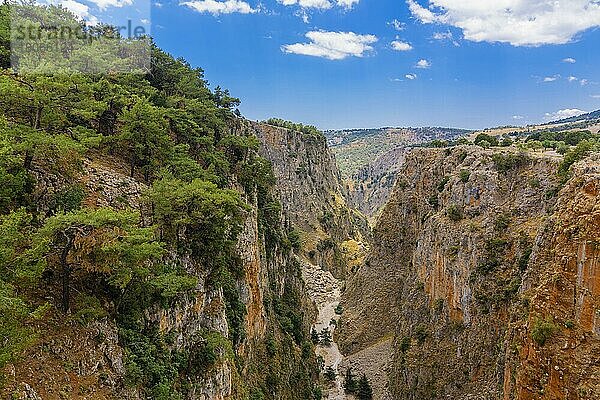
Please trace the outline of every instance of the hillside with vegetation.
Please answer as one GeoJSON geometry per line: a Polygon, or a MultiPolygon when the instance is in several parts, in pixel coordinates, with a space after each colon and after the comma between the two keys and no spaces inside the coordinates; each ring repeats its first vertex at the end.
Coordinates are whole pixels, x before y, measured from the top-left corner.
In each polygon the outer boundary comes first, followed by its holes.
{"type": "MultiPolygon", "coordinates": [[[[9,4],[0,5],[0,399],[306,400],[452,399],[585,400],[600,398],[598,355],[600,351],[600,283],[597,271],[600,194],[600,134],[595,116],[548,125],[496,128],[478,132],[440,128],[392,128],[320,132],[316,127],[279,119],[253,123],[240,115],[238,100],[225,89],[208,85],[202,70],[172,56],[150,42],[151,62],[147,71],[120,72],[117,63],[106,72],[70,73],[65,63],[58,73],[18,73],[10,67],[9,4]]],[[[86,31],[72,14],[57,6],[33,7],[29,22],[40,27],[59,20],[86,31]]],[[[65,58],[95,68],[104,62],[101,40],[93,52],[77,46],[63,48],[65,58]]],[[[102,37],[113,29],[101,25],[88,32],[102,37]]]]}
{"type": "MultiPolygon", "coordinates": [[[[259,399],[321,399],[321,383],[314,347],[309,334],[315,313],[314,302],[307,296],[299,254],[304,238],[284,214],[271,161],[260,155],[267,143],[258,140],[270,126],[243,120],[236,109],[240,101],[218,86],[212,90],[200,70],[152,45],[151,69],[145,73],[61,74],[17,74],[9,68],[8,16],[10,5],[0,5],[0,230],[0,338],[0,393],[2,398],[259,399]]],[[[322,134],[314,129],[288,124],[282,131],[300,130],[297,143],[314,153],[327,152],[322,134]]],[[[67,11],[53,6],[38,8],[32,22],[40,24],[49,15],[75,21],[67,11]]],[[[317,165],[310,173],[328,176],[330,188],[337,188],[337,171],[321,171],[317,165]]],[[[330,222],[323,235],[333,235],[335,222],[330,222]]],[[[318,180],[312,192],[326,191],[318,180]]],[[[332,249],[339,244],[330,238],[332,249]]]]}
{"type": "Polygon", "coordinates": [[[480,132],[472,140],[442,143],[435,141],[407,153],[398,172],[398,179],[374,228],[371,249],[357,273],[349,280],[341,302],[344,312],[337,326],[339,332],[338,343],[349,364],[356,368],[370,367],[367,375],[378,378],[377,397],[400,399],[441,398],[538,399],[568,398],[578,400],[596,398],[600,392],[596,376],[599,367],[588,359],[600,349],[596,308],[600,294],[594,268],[597,250],[593,243],[598,232],[596,218],[598,204],[600,135],[586,130],[547,130],[526,135],[494,136],[480,132]]]}

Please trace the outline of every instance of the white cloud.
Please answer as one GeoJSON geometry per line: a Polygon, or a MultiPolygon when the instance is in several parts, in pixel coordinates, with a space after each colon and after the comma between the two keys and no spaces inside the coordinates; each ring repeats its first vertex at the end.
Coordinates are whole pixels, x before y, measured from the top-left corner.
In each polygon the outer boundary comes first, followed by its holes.
{"type": "Polygon", "coordinates": [[[68,10],[78,17],[84,19],[89,16],[89,7],[86,5],[73,0],[64,0],[59,3],[62,7],[68,10]]]}
{"type": "Polygon", "coordinates": [[[350,32],[309,31],[305,36],[311,41],[307,43],[300,43],[285,45],[281,47],[283,52],[325,58],[331,60],[341,60],[350,57],[361,57],[367,52],[373,50],[372,44],[378,41],[377,37],[373,35],[362,35],[350,32]]]}
{"type": "Polygon", "coordinates": [[[524,116],[518,115],[514,115],[513,114],[512,119],[516,120],[520,120],[524,119],[524,116]]]}
{"type": "Polygon", "coordinates": [[[566,58],[562,60],[565,63],[569,63],[573,64],[576,63],[576,59],[569,57],[570,58],[566,58]]]}
{"type": "MultiPolygon", "coordinates": [[[[333,6],[332,1],[328,0],[278,0],[279,3],[288,6],[298,5],[302,8],[310,8],[323,10],[332,8],[333,6]]],[[[359,3],[360,0],[335,0],[335,4],[340,7],[347,9],[351,9],[354,5],[359,3]]]]}
{"type": "Polygon", "coordinates": [[[432,12],[430,10],[423,7],[414,1],[412,0],[407,0],[407,3],[412,14],[416,18],[420,21],[425,24],[431,23],[438,22],[438,17],[432,12]]]}
{"type": "Polygon", "coordinates": [[[286,6],[298,5],[303,8],[329,9],[333,6],[329,0],[277,0],[282,4],[286,6]]]}
{"type": "Polygon", "coordinates": [[[450,32],[437,32],[433,34],[433,39],[438,40],[452,40],[453,38],[453,34],[450,32]]]}
{"type": "Polygon", "coordinates": [[[391,42],[391,44],[392,48],[397,51],[409,51],[413,49],[412,45],[406,42],[404,42],[399,40],[395,40],[391,42]]]}
{"type": "Polygon", "coordinates": [[[560,79],[560,75],[555,75],[553,76],[545,77],[543,78],[543,82],[547,82],[545,83],[551,82],[558,81],[556,80],[560,79]]]}
{"type": "Polygon", "coordinates": [[[410,80],[414,80],[417,79],[417,75],[415,74],[406,74],[405,77],[406,78],[410,80]]]}
{"type": "Polygon", "coordinates": [[[387,23],[387,24],[392,26],[395,30],[399,31],[403,31],[406,27],[406,24],[396,19],[395,19],[390,22],[387,23]]]}
{"type": "Polygon", "coordinates": [[[600,99],[600,94],[596,94],[598,95],[590,95],[590,97],[596,99],[600,99]]]}
{"type": "Polygon", "coordinates": [[[84,22],[86,25],[91,26],[98,24],[99,22],[98,18],[90,13],[90,9],[88,5],[79,2],[74,0],[63,0],[57,1],[53,0],[48,3],[53,4],[68,10],[80,20],[84,22]]]}
{"type": "Polygon", "coordinates": [[[133,4],[133,0],[90,0],[90,2],[94,3],[99,9],[104,10],[105,10],[110,7],[121,8],[125,6],[128,6],[133,4]]]}
{"type": "Polygon", "coordinates": [[[359,4],[357,3],[361,0],[337,0],[337,5],[341,7],[343,7],[347,9],[351,9],[354,5],[355,4],[359,4]]]}
{"type": "MultiPolygon", "coordinates": [[[[254,9],[246,2],[238,0],[228,0],[224,1],[208,0],[191,0],[193,1],[182,2],[181,4],[201,13],[209,13],[214,15],[235,13],[248,14],[257,12],[259,10],[254,9]]],[[[108,0],[100,0],[104,2],[108,0]]]]}
{"type": "Polygon", "coordinates": [[[572,83],[575,82],[579,82],[581,86],[585,86],[589,84],[590,83],[588,79],[580,79],[574,76],[570,76],[566,78],[568,82],[572,83]]]}
{"type": "Polygon", "coordinates": [[[431,66],[431,62],[425,59],[420,59],[415,66],[416,68],[425,69],[430,68],[431,66]]]}
{"type": "Polygon", "coordinates": [[[494,1],[468,0],[429,0],[429,7],[425,7],[414,0],[406,0],[411,12],[416,19],[425,24],[438,23],[453,26],[462,30],[465,39],[477,42],[498,42],[509,43],[515,46],[537,46],[549,44],[562,44],[570,42],[580,33],[588,29],[600,26],[600,2],[596,0],[498,0],[494,1]]]}
{"type": "Polygon", "coordinates": [[[553,113],[546,113],[544,118],[548,121],[554,121],[572,117],[574,117],[587,113],[587,112],[579,109],[573,108],[575,109],[563,109],[553,113]]]}

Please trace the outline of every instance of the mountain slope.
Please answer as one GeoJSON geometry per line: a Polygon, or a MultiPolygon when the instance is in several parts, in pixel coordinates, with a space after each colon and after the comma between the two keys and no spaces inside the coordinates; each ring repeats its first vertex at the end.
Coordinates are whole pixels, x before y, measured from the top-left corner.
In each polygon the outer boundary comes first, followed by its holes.
{"type": "Polygon", "coordinates": [[[600,391],[597,380],[598,368],[591,360],[599,355],[600,339],[595,309],[598,303],[597,276],[594,272],[595,248],[590,247],[594,240],[595,212],[597,208],[598,160],[593,156],[574,166],[571,177],[559,192],[561,157],[521,153],[511,150],[485,150],[475,147],[458,147],[453,149],[425,149],[412,151],[400,172],[406,183],[397,184],[374,230],[372,251],[343,296],[344,313],[340,326],[340,344],[345,354],[366,354],[393,336],[393,342],[388,354],[362,360],[364,366],[389,356],[392,367],[387,371],[389,393],[393,399],[447,398],[462,399],[595,399],[600,391]]]}
{"type": "Polygon", "coordinates": [[[397,172],[404,160],[404,156],[412,146],[429,142],[433,140],[451,141],[468,134],[472,131],[450,128],[428,128],[401,128],[361,129],[338,131],[326,131],[327,140],[335,156],[348,190],[348,199],[351,206],[358,209],[365,215],[371,218],[376,217],[388,198],[397,178],[397,172]]]}

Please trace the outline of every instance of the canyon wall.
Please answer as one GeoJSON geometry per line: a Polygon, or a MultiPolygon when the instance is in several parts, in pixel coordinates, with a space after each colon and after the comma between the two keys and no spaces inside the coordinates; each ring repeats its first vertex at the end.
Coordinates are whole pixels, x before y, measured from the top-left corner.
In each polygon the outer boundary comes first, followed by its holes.
{"type": "MultiPolygon", "coordinates": [[[[257,136],[261,142],[257,151],[272,163],[275,181],[266,193],[255,186],[247,187],[232,181],[230,187],[241,193],[249,208],[235,251],[243,272],[230,286],[215,287],[208,272],[197,260],[190,258],[176,260],[199,281],[193,291],[178,296],[168,304],[156,305],[146,311],[141,319],[142,329],[154,332],[167,354],[185,355],[187,364],[176,366],[167,362],[166,367],[180,370],[179,381],[189,399],[311,399],[319,380],[314,350],[309,333],[317,312],[314,302],[309,296],[302,274],[304,265],[309,262],[342,277],[349,272],[348,262],[358,265],[363,251],[362,233],[367,231],[365,220],[346,206],[334,160],[322,139],[284,129],[237,119],[231,123],[229,134],[246,137],[257,136]],[[215,357],[207,367],[197,367],[205,361],[207,347],[214,349],[215,357]],[[300,243],[293,244],[291,231],[297,231],[300,243]]],[[[54,311],[51,318],[38,328],[45,333],[20,361],[8,365],[2,393],[20,398],[112,398],[135,399],[146,397],[137,388],[127,383],[130,372],[129,356],[121,345],[118,324],[109,314],[90,323],[81,324],[54,311]]],[[[144,206],[143,195],[148,188],[143,182],[128,175],[127,167],[119,159],[86,159],[80,179],[86,190],[86,207],[139,208],[146,223],[152,221],[152,211],[144,206]]],[[[40,174],[37,185],[45,192],[58,190],[51,176],[40,174]]]]}
{"type": "Polygon", "coordinates": [[[347,204],[346,199],[348,194],[341,183],[340,175],[335,160],[323,136],[315,136],[264,124],[253,124],[254,131],[262,144],[260,151],[261,155],[272,162],[286,224],[299,232],[302,242],[300,254],[304,260],[332,273],[335,277],[342,280],[352,273],[352,268],[360,264],[365,253],[370,232],[367,220],[361,213],[347,204]]]}
{"type": "Polygon", "coordinates": [[[389,357],[383,371],[370,371],[371,376],[384,376],[377,398],[410,399],[590,399],[598,397],[598,276],[595,270],[597,223],[595,213],[597,207],[598,163],[591,158],[575,166],[572,178],[561,188],[561,179],[556,173],[561,158],[520,153],[515,150],[495,151],[463,146],[450,149],[418,149],[409,154],[398,175],[398,181],[374,231],[371,252],[342,297],[344,309],[339,340],[343,352],[365,368],[381,364],[381,358],[389,357]],[[381,355],[382,342],[388,354],[381,355]]]}

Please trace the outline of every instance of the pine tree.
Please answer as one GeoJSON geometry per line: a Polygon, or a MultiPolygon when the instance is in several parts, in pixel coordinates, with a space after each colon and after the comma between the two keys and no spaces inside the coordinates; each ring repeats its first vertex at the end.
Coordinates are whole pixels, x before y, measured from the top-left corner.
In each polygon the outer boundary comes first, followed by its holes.
{"type": "Polygon", "coordinates": [[[363,374],[358,383],[358,386],[357,395],[360,400],[371,400],[373,396],[373,394],[372,389],[368,380],[365,374],[363,374]]]}
{"type": "Polygon", "coordinates": [[[328,366],[324,374],[325,378],[329,380],[329,381],[333,381],[335,380],[337,375],[336,371],[331,367],[333,366],[328,366]]]}
{"type": "Polygon", "coordinates": [[[351,368],[346,369],[346,373],[343,385],[346,393],[355,393],[357,389],[357,382],[352,372],[351,368]]]}
{"type": "Polygon", "coordinates": [[[323,329],[320,334],[320,341],[321,345],[326,346],[330,346],[332,342],[331,334],[328,328],[323,328],[323,329]]]}
{"type": "Polygon", "coordinates": [[[312,327],[311,334],[311,340],[315,345],[319,343],[320,339],[319,335],[314,327],[313,329],[312,327]]]}

